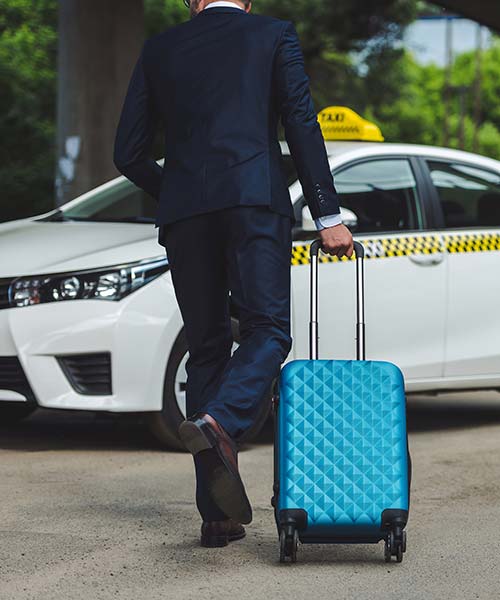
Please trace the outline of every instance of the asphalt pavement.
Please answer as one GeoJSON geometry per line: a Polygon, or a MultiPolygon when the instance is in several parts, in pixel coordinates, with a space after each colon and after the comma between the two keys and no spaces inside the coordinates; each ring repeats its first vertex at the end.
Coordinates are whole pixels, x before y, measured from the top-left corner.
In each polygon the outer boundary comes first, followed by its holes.
{"type": "Polygon", "coordinates": [[[41,411],[14,427],[0,429],[0,600],[149,599],[312,599],[398,600],[419,599],[495,599],[499,598],[500,512],[500,393],[492,393],[413,398],[409,400],[410,449],[413,460],[413,479],[407,551],[403,563],[384,563],[382,545],[299,545],[298,563],[281,565],[270,499],[272,487],[272,435],[270,427],[240,453],[241,468],[254,509],[254,521],[247,528],[247,537],[222,549],[199,548],[199,520],[193,498],[194,484],[191,455],[162,451],[136,417],[96,417],[89,413],[41,411]]]}

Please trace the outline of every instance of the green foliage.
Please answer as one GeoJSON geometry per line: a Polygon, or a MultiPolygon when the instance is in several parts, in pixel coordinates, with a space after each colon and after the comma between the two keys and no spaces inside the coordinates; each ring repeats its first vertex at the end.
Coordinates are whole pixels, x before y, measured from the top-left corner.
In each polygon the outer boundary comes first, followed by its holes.
{"type": "Polygon", "coordinates": [[[500,156],[500,129],[496,127],[491,122],[487,121],[482,124],[479,129],[479,152],[487,156],[499,158],[500,156]]]}
{"type": "MultiPolygon", "coordinates": [[[[439,145],[443,143],[445,115],[445,104],[443,100],[445,73],[443,69],[433,64],[424,66],[417,64],[410,53],[406,52],[388,68],[384,61],[372,65],[364,81],[364,97],[368,99],[361,112],[367,118],[372,118],[381,128],[386,141],[393,141],[439,145]]],[[[464,149],[500,159],[500,39],[496,38],[492,46],[482,53],[482,106],[477,148],[473,148],[474,130],[474,103],[475,52],[468,52],[457,56],[451,71],[451,84],[455,86],[462,85],[467,87],[464,111],[464,149]]],[[[460,108],[459,94],[455,91],[451,93],[448,125],[450,134],[447,146],[459,148],[460,108]]]]}
{"type": "Polygon", "coordinates": [[[414,0],[334,0],[317,0],[313,2],[306,0],[254,0],[253,10],[293,21],[301,39],[301,43],[306,60],[321,56],[325,50],[334,50],[344,52],[363,49],[368,39],[374,44],[378,42],[388,46],[401,35],[402,27],[412,21],[416,15],[416,4],[414,0]]]}
{"type": "MultiPolygon", "coordinates": [[[[496,37],[493,46],[484,52],[482,60],[482,96],[483,116],[487,116],[496,127],[500,130],[500,37],[496,37]]],[[[452,75],[452,85],[466,85],[472,90],[472,87],[475,75],[475,55],[472,51],[457,56],[452,75]]],[[[472,92],[467,97],[466,113],[472,112],[473,108],[472,101],[473,97],[472,92]]]]}
{"type": "Polygon", "coordinates": [[[55,155],[55,106],[56,92],[57,4],[57,0],[0,0],[0,113],[0,179],[2,186],[0,205],[0,220],[24,216],[52,208],[53,179],[55,155]]]}
{"type": "Polygon", "coordinates": [[[145,12],[145,17],[146,37],[149,37],[162,31],[167,28],[183,22],[189,18],[189,11],[181,0],[144,0],[145,12]]]}

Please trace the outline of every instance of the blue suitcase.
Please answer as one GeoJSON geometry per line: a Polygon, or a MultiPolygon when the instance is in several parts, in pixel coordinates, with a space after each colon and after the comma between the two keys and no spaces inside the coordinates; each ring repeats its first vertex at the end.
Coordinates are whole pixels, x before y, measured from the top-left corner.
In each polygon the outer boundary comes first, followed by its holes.
{"type": "Polygon", "coordinates": [[[311,278],[310,360],[301,359],[288,362],[281,370],[273,403],[275,422],[274,468],[274,493],[272,501],[280,543],[280,562],[295,562],[298,543],[374,543],[385,540],[385,559],[388,563],[394,555],[400,563],[406,548],[406,526],[408,518],[411,472],[411,466],[406,425],[406,403],[403,375],[397,366],[389,362],[365,360],[364,315],[364,248],[355,241],[357,309],[356,340],[357,360],[318,360],[318,253],[321,247],[321,240],[315,240],[310,246],[311,278]]]}

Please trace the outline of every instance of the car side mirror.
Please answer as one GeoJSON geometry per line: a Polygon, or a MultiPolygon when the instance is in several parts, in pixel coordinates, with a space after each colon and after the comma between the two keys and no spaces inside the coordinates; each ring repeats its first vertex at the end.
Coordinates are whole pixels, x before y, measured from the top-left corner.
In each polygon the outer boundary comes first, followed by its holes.
{"type": "Polygon", "coordinates": [[[340,208],[343,224],[351,230],[353,231],[357,228],[358,224],[358,218],[356,214],[351,210],[340,206],[340,208]]]}
{"type": "MultiPolygon", "coordinates": [[[[353,231],[358,225],[358,218],[356,214],[351,210],[340,206],[340,211],[342,219],[343,224],[353,231]]],[[[304,231],[316,231],[316,227],[311,215],[308,205],[306,203],[302,210],[302,225],[301,229],[304,231]]]]}

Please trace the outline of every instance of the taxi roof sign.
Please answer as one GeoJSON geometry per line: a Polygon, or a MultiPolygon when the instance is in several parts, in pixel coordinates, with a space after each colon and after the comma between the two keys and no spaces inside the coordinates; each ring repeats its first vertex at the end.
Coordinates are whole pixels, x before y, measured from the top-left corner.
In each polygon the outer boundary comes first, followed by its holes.
{"type": "Polygon", "coordinates": [[[378,126],[371,122],[363,118],[350,108],[343,106],[331,106],[322,110],[318,115],[318,121],[325,141],[342,140],[385,141],[378,126]]]}

